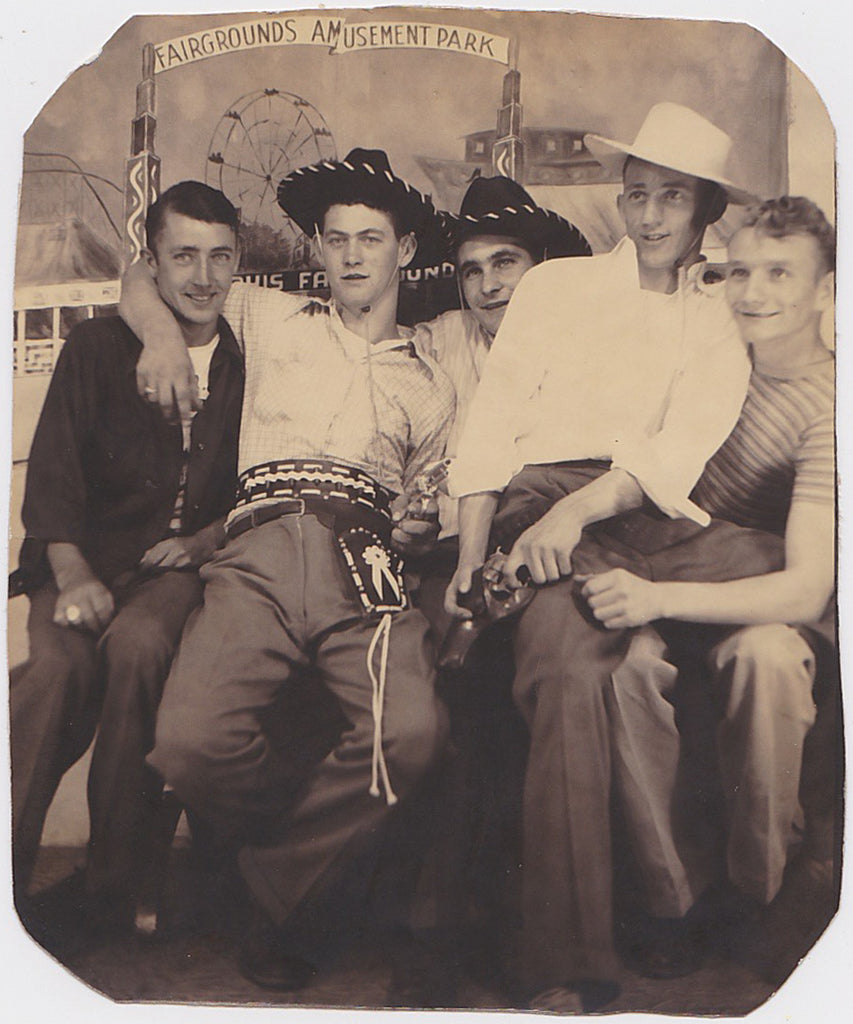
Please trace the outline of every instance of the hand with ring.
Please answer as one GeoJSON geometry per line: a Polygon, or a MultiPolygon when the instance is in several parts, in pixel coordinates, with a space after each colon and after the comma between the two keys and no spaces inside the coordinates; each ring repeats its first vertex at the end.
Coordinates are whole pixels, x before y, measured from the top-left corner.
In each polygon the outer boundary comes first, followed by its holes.
{"type": "Polygon", "coordinates": [[[115,611],[113,595],[97,578],[92,577],[74,584],[60,591],[56,603],[53,620],[57,625],[78,630],[87,629],[97,635],[101,634],[113,617],[115,611]]]}

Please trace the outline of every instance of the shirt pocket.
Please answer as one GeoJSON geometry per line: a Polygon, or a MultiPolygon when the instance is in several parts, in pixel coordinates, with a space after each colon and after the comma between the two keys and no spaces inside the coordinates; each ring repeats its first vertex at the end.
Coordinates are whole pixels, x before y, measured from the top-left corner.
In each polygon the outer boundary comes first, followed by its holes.
{"type": "Polygon", "coordinates": [[[90,440],[86,457],[88,478],[101,500],[124,499],[136,494],[148,494],[152,497],[160,489],[165,468],[157,441],[150,431],[141,423],[131,422],[101,427],[90,440]]]}

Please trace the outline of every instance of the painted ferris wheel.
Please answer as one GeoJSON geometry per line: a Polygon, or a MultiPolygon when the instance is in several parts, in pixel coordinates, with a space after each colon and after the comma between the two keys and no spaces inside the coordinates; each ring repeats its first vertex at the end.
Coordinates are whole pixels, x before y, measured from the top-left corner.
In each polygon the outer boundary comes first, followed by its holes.
{"type": "Polygon", "coordinates": [[[336,159],[336,148],[332,134],[320,112],[308,101],[292,93],[273,88],[267,88],[246,94],[237,99],[221,117],[212,136],[207,158],[206,182],[223,192],[241,211],[243,225],[266,226],[285,238],[293,250],[305,241],[300,229],[283,214],[275,201],[278,182],[294,169],[326,159],[336,159]]]}

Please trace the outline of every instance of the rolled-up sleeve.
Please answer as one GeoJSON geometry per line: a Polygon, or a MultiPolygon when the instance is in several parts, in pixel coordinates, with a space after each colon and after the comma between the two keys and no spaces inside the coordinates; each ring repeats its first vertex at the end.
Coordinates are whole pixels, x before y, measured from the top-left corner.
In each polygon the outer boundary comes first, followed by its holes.
{"type": "Polygon", "coordinates": [[[711,521],[707,513],[690,500],[689,496],[707,461],[726,439],[736,423],[746,394],[750,371],[750,363],[735,326],[727,315],[719,317],[716,330],[713,317],[709,317],[708,334],[704,339],[697,331],[696,347],[674,380],[661,429],[651,437],[628,439],[614,446],[612,465],[628,472],[636,479],[646,494],[664,513],[673,518],[685,517],[705,526],[711,521]]]}

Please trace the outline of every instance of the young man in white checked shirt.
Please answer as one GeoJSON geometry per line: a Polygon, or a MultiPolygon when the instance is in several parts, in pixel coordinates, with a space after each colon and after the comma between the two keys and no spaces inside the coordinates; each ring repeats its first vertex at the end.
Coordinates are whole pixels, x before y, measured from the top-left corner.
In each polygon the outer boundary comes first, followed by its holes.
{"type": "MultiPolygon", "coordinates": [[[[325,880],[375,833],[399,798],[405,798],[439,756],[446,734],[446,713],[434,693],[434,658],[424,617],[407,603],[399,561],[390,548],[392,498],[416,489],[416,477],[443,454],[454,405],[452,386],[437,367],[419,355],[396,320],[399,270],[441,244],[441,223],[430,202],[393,174],[382,151],[353,150],[345,160],[299,169],[281,182],[278,202],[308,234],[316,234],[332,293],[331,303],[249,287],[236,287],[224,312],[246,352],[246,395],[240,440],[238,503],[227,524],[228,542],[203,571],[205,606],[188,627],[165,691],[151,763],[189,806],[224,834],[247,839],[239,858],[242,873],[258,905],[278,931],[243,957],[243,971],[258,984],[285,989],[302,987],[314,973],[294,933],[283,928],[323,890],[325,880]],[[280,772],[259,720],[294,673],[312,665],[352,725],[313,774],[292,810],[281,806],[280,772]]],[[[148,289],[133,298],[132,281],[121,308],[165,371],[145,385],[154,399],[187,377],[184,361],[171,339],[172,327],[148,289]]]]}

